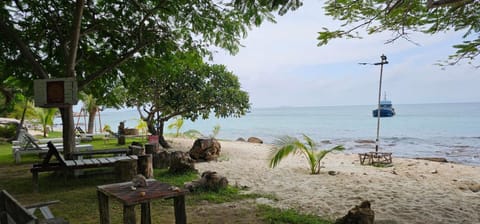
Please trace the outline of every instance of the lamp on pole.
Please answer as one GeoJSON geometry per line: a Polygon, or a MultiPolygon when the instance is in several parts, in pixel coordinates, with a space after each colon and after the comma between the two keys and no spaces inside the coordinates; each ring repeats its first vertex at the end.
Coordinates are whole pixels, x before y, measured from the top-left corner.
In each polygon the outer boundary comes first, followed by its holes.
{"type": "Polygon", "coordinates": [[[381,56],[381,62],[375,63],[373,64],[376,65],[380,65],[381,69],[380,69],[379,88],[378,96],[377,119],[376,139],[375,153],[376,152],[377,154],[379,147],[379,134],[380,122],[381,112],[380,108],[381,94],[382,81],[383,71],[383,66],[384,64],[388,64],[387,58],[383,53],[381,56]]]}

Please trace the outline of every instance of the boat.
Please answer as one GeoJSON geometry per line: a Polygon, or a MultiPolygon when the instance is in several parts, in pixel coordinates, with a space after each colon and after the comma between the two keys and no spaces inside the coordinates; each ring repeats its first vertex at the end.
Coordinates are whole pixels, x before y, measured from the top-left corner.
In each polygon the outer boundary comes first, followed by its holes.
{"type": "MultiPolygon", "coordinates": [[[[395,110],[392,105],[392,103],[391,101],[386,99],[386,94],[384,94],[384,99],[380,101],[380,117],[391,117],[395,115],[395,110]]],[[[378,113],[378,107],[376,110],[375,108],[372,112],[373,117],[377,117],[378,113]]]]}

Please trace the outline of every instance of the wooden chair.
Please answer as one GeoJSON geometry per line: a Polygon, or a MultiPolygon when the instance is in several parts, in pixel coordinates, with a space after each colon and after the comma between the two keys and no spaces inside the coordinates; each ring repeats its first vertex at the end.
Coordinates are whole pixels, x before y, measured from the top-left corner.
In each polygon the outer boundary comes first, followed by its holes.
{"type": "Polygon", "coordinates": [[[71,160],[67,160],[61,155],[52,142],[48,142],[47,145],[49,149],[42,163],[34,164],[30,170],[32,173],[33,180],[34,190],[38,191],[39,186],[38,177],[38,172],[60,171],[65,172],[84,169],[92,168],[109,167],[113,167],[117,161],[124,160],[136,160],[139,158],[135,155],[127,155],[110,157],[96,158],[83,159],[71,160]],[[52,157],[55,157],[56,162],[52,161],[52,157]]]}
{"type": "Polygon", "coordinates": [[[32,204],[32,205],[23,206],[5,190],[0,190],[0,224],[37,224],[41,222],[34,214],[37,209],[39,209],[44,217],[41,223],[54,224],[67,224],[69,223],[62,218],[55,218],[48,206],[59,202],[58,200],[41,203],[32,204]]]}

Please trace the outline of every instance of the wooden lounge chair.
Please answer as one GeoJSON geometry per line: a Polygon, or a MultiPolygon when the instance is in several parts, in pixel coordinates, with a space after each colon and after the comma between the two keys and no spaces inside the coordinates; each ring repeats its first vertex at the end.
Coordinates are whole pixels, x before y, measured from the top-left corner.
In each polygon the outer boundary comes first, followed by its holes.
{"type": "MultiPolygon", "coordinates": [[[[16,163],[21,163],[21,154],[40,154],[43,152],[47,152],[48,148],[46,142],[56,142],[55,145],[58,150],[61,151],[63,150],[63,139],[60,138],[56,139],[46,139],[50,141],[45,142],[41,140],[36,139],[35,137],[25,132],[19,136],[17,141],[12,142],[12,154],[16,163]]],[[[76,145],[75,147],[77,151],[93,150],[93,146],[89,144],[79,144],[79,140],[76,139],[76,145]]]]}
{"type": "Polygon", "coordinates": [[[65,172],[84,169],[92,168],[109,167],[113,167],[117,161],[124,160],[137,160],[138,157],[135,155],[129,155],[109,157],[97,158],[84,159],[70,160],[65,160],[63,156],[59,152],[55,146],[51,141],[47,143],[49,149],[42,163],[34,164],[30,170],[32,173],[34,189],[38,190],[39,186],[38,177],[38,173],[40,172],[61,171],[65,172]],[[56,161],[52,161],[52,157],[55,157],[56,161]]]}
{"type": "Polygon", "coordinates": [[[32,205],[23,206],[5,190],[0,190],[0,224],[36,224],[40,223],[53,224],[67,224],[69,223],[62,218],[55,218],[48,206],[59,202],[58,200],[41,203],[37,203],[32,205]],[[39,209],[44,217],[44,220],[40,221],[34,214],[37,209],[39,209]]]}

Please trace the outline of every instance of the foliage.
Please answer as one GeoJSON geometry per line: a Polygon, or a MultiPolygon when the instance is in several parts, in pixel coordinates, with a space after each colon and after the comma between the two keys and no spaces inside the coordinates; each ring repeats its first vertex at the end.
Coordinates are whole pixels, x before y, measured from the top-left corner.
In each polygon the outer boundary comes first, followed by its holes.
{"type": "Polygon", "coordinates": [[[401,38],[411,41],[408,35],[413,32],[420,32],[428,34],[439,34],[451,30],[458,32],[463,32],[463,39],[474,38],[471,40],[466,40],[453,46],[457,52],[449,57],[449,63],[454,64],[464,59],[470,63],[474,63],[475,59],[480,53],[480,9],[480,1],[466,0],[443,0],[409,1],[397,0],[393,1],[375,0],[329,0],[325,4],[326,15],[343,22],[341,29],[331,30],[325,27],[318,34],[319,45],[325,45],[331,40],[337,38],[361,38],[362,34],[365,33],[369,35],[384,32],[391,32],[394,37],[386,42],[389,43],[401,38]],[[362,28],[364,32],[359,32],[362,28]]]}
{"type": "Polygon", "coordinates": [[[163,126],[166,121],[177,116],[194,121],[199,118],[207,119],[212,114],[218,117],[243,116],[250,107],[248,94],[240,89],[240,84],[236,76],[221,65],[211,65],[204,63],[200,53],[193,51],[188,52],[176,52],[161,57],[138,59],[130,72],[140,74],[142,76],[132,76],[124,78],[124,85],[127,91],[127,106],[136,106],[142,119],[146,121],[151,133],[159,135],[159,141],[162,146],[168,148],[167,144],[163,140],[163,126]]]}
{"type": "Polygon", "coordinates": [[[178,116],[176,120],[170,124],[168,125],[168,129],[175,129],[176,131],[175,137],[178,137],[180,134],[180,130],[182,127],[184,123],[184,119],[180,116],[178,116]]]}
{"type": "Polygon", "coordinates": [[[259,210],[261,215],[265,219],[267,223],[286,224],[290,223],[303,224],[330,224],[334,222],[332,222],[313,215],[301,214],[291,209],[283,209],[275,208],[265,205],[258,205],[259,210]]]}
{"type": "Polygon", "coordinates": [[[192,129],[186,131],[182,134],[185,136],[191,138],[198,138],[203,136],[203,135],[200,131],[192,129]]]}
{"type": "Polygon", "coordinates": [[[219,134],[221,126],[218,124],[214,126],[212,132],[212,137],[214,138],[219,134]]]}
{"type": "Polygon", "coordinates": [[[339,151],[344,150],[344,147],[340,145],[331,148],[327,150],[317,150],[317,145],[309,136],[303,135],[305,143],[294,137],[286,136],[279,138],[274,141],[275,148],[272,152],[270,163],[270,167],[273,168],[277,166],[284,158],[292,154],[303,154],[307,160],[309,165],[311,174],[319,174],[321,166],[321,160],[329,153],[336,150],[339,151]]]}
{"type": "Polygon", "coordinates": [[[55,115],[58,110],[55,108],[47,108],[49,109],[41,108],[35,108],[35,112],[37,119],[38,124],[42,125],[43,137],[47,137],[48,131],[48,126],[50,126],[52,131],[53,129],[53,123],[55,115]]]}
{"type": "MultiPolygon", "coordinates": [[[[25,95],[29,97],[33,96],[32,83],[34,79],[46,79],[70,77],[78,81],[78,90],[91,94],[97,99],[104,99],[117,105],[122,98],[121,91],[116,92],[122,77],[129,76],[141,76],[141,74],[126,71],[133,59],[141,59],[145,57],[160,56],[173,51],[195,50],[203,56],[209,56],[213,46],[225,49],[231,53],[236,53],[240,45],[240,39],[245,37],[250,26],[259,26],[264,20],[273,20],[271,11],[279,9],[283,12],[296,8],[284,0],[268,1],[214,1],[192,0],[164,1],[151,0],[141,1],[116,1],[112,0],[96,1],[75,0],[71,1],[27,0],[23,1],[0,1],[0,58],[2,75],[12,76],[20,83],[25,95]]],[[[73,149],[74,127],[72,106],[60,108],[62,116],[64,144],[67,156],[73,149]]]]}
{"type": "Polygon", "coordinates": [[[10,139],[15,136],[17,125],[15,124],[8,124],[4,125],[0,125],[0,138],[9,139],[10,139]]]}
{"type": "Polygon", "coordinates": [[[147,134],[147,128],[148,130],[147,124],[144,120],[140,119],[138,119],[138,122],[136,127],[134,128],[141,130],[139,131],[145,135],[147,134]]]}

